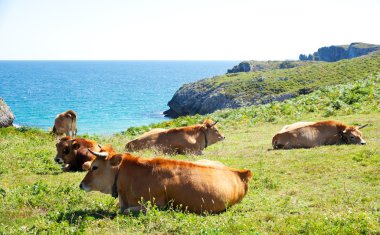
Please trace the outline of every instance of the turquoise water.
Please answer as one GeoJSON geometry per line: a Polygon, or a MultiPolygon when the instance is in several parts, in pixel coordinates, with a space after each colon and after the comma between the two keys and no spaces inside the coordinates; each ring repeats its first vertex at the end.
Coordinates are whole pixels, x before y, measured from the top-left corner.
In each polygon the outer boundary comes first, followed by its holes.
{"type": "Polygon", "coordinates": [[[223,74],[230,68],[238,63],[234,61],[0,61],[0,94],[16,116],[14,124],[38,127],[46,130],[53,126],[55,116],[59,113],[72,109],[77,112],[78,118],[77,122],[78,134],[88,133],[93,134],[109,134],[125,130],[129,127],[149,124],[167,119],[161,113],[168,108],[167,103],[182,84],[217,75],[223,74]]]}

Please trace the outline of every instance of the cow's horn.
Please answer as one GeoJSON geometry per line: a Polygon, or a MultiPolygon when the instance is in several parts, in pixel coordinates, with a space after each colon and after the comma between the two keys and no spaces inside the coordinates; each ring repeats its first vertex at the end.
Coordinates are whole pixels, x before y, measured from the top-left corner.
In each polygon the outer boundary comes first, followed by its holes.
{"type": "Polygon", "coordinates": [[[214,122],[210,127],[211,127],[217,124],[218,122],[218,120],[214,122]]]}
{"type": "Polygon", "coordinates": [[[367,126],[369,124],[364,124],[366,125],[359,126],[358,129],[361,129],[367,126]]]}
{"type": "Polygon", "coordinates": [[[95,152],[88,148],[88,149],[91,153],[97,157],[104,158],[108,157],[108,152],[95,152]]]}

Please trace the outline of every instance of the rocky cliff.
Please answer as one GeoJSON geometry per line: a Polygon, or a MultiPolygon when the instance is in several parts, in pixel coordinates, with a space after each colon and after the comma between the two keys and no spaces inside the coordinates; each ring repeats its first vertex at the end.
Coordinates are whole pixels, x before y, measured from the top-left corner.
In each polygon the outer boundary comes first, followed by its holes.
{"type": "Polygon", "coordinates": [[[5,127],[12,126],[15,117],[14,115],[3,99],[0,96],[0,127],[5,127]]]}
{"type": "Polygon", "coordinates": [[[380,45],[371,44],[363,43],[351,43],[350,45],[346,45],[323,47],[319,48],[318,51],[308,55],[302,54],[299,57],[300,60],[305,61],[307,60],[312,61],[320,61],[335,62],[344,59],[350,59],[380,51],[380,45]]]}

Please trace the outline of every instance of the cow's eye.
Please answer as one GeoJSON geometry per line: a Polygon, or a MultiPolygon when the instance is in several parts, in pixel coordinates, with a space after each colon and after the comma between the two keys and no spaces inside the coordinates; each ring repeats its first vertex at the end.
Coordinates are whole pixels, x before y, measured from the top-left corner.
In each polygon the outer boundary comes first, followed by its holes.
{"type": "Polygon", "coordinates": [[[63,154],[65,154],[65,155],[69,153],[70,151],[68,147],[66,147],[65,149],[64,147],[63,154]]]}
{"type": "Polygon", "coordinates": [[[92,169],[94,171],[98,169],[98,166],[93,166],[92,169]]]}
{"type": "Polygon", "coordinates": [[[350,136],[351,140],[352,139],[356,138],[354,136],[350,136]]]}

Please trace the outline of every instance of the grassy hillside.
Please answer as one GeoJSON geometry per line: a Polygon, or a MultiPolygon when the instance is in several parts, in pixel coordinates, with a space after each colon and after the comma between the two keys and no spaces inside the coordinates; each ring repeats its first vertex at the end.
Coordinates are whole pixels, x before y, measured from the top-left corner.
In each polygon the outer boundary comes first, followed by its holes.
{"type": "Polygon", "coordinates": [[[312,63],[308,65],[289,69],[282,69],[232,74],[228,74],[208,79],[202,80],[196,83],[197,90],[210,90],[217,89],[221,92],[232,97],[238,97],[243,100],[256,99],[270,95],[290,94],[291,93],[296,95],[306,93],[319,88],[329,85],[340,84],[359,80],[369,75],[378,73],[380,70],[380,56],[373,55],[330,63],[312,63]]]}
{"type": "MultiPolygon", "coordinates": [[[[375,234],[380,232],[380,102],[380,75],[348,84],[328,87],[283,103],[276,102],[266,105],[233,110],[226,110],[215,113],[209,116],[220,121],[219,127],[226,137],[225,141],[211,146],[205,150],[204,156],[164,156],[170,158],[196,160],[205,158],[220,161],[232,167],[250,169],[254,175],[247,195],[241,203],[220,214],[203,216],[171,210],[159,210],[151,206],[146,215],[127,216],[118,214],[117,201],[110,196],[95,192],[87,193],[80,190],[78,186],[86,173],[63,173],[53,159],[55,155],[55,142],[53,137],[39,130],[24,128],[0,128],[0,234],[41,233],[94,233],[107,234],[111,233],[138,234],[156,233],[237,234],[271,233],[293,234],[306,233],[375,234]],[[310,149],[279,151],[267,151],[271,146],[271,138],[284,124],[301,120],[317,120],[329,118],[355,125],[369,123],[363,131],[367,146],[327,146],[310,149]]],[[[155,127],[181,126],[197,122],[205,118],[204,116],[192,116],[144,127],[130,128],[125,133],[112,136],[86,136],[97,140],[101,143],[112,143],[118,151],[122,151],[127,141],[145,130],[155,127]]],[[[142,151],[138,154],[151,158],[155,155],[153,151],[142,151]]]]}

